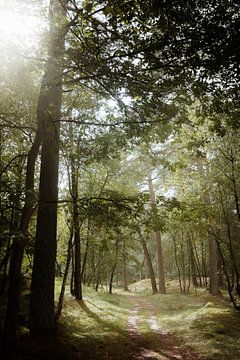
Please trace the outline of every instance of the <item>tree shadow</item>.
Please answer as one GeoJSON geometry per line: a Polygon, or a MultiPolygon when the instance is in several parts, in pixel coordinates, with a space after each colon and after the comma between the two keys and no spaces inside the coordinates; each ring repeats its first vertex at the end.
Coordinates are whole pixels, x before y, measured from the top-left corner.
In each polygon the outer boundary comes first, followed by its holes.
{"type": "Polygon", "coordinates": [[[95,320],[97,323],[105,328],[107,328],[111,330],[111,331],[115,331],[119,333],[119,334],[123,336],[127,336],[129,335],[128,331],[123,329],[115,324],[112,323],[112,322],[101,319],[98,315],[91,310],[89,308],[83,300],[79,300],[77,301],[80,306],[82,310],[86,312],[88,316],[95,320]]]}
{"type": "Polygon", "coordinates": [[[60,323],[57,333],[52,335],[39,338],[32,338],[29,334],[19,337],[18,348],[18,355],[17,360],[109,360],[117,360],[146,359],[153,360],[166,359],[170,360],[183,359],[192,359],[196,360],[200,358],[190,350],[188,351],[181,349],[181,345],[172,336],[156,333],[149,331],[145,333],[132,332],[110,321],[103,319],[91,309],[88,306],[84,301],[78,301],[74,304],[83,311],[79,312],[79,316],[85,312],[88,318],[93,320],[96,328],[96,332],[89,330],[92,332],[84,331],[85,314],[83,320],[79,319],[81,327],[72,327],[71,319],[67,321],[64,325],[60,323]],[[97,329],[98,324],[103,331],[100,334],[97,329]]]}

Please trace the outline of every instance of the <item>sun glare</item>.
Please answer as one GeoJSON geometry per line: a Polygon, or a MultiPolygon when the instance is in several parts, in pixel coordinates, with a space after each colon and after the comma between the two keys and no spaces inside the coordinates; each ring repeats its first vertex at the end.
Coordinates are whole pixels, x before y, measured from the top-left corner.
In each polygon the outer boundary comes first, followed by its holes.
{"type": "Polygon", "coordinates": [[[23,46],[27,48],[31,47],[35,47],[39,41],[39,36],[42,29],[44,25],[42,19],[36,16],[28,14],[24,14],[13,10],[5,9],[0,8],[0,39],[1,47],[12,47],[13,45],[22,48],[23,46]]]}

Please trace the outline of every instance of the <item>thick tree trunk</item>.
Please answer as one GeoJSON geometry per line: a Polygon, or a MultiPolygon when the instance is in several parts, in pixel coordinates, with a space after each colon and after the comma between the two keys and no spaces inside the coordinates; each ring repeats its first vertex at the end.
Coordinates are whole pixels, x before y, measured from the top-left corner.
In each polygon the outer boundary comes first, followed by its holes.
{"type": "Polygon", "coordinates": [[[62,57],[64,50],[64,40],[66,32],[64,4],[68,1],[51,0],[49,10],[49,20],[50,24],[49,39],[48,60],[42,82],[41,92],[37,112],[38,117],[42,125],[42,147],[40,177],[39,198],[36,236],[33,267],[32,278],[30,306],[30,329],[31,333],[48,333],[54,331],[56,327],[54,305],[54,290],[55,270],[56,248],[57,244],[56,237],[57,215],[58,189],[59,138],[63,71],[62,57]]]}
{"type": "Polygon", "coordinates": [[[140,228],[139,227],[138,231],[140,242],[143,248],[145,256],[147,263],[150,279],[151,280],[152,292],[153,294],[157,294],[157,288],[155,276],[151,259],[150,255],[148,251],[146,243],[142,235],[140,228]]]}
{"type": "MultiPolygon", "coordinates": [[[[156,239],[157,253],[157,266],[158,270],[159,286],[159,293],[164,294],[166,293],[165,279],[164,268],[164,263],[162,247],[161,235],[159,229],[154,232],[155,241],[156,239]]],[[[151,175],[150,173],[148,177],[148,182],[150,198],[151,203],[152,207],[156,207],[156,202],[154,190],[151,175]]]]}

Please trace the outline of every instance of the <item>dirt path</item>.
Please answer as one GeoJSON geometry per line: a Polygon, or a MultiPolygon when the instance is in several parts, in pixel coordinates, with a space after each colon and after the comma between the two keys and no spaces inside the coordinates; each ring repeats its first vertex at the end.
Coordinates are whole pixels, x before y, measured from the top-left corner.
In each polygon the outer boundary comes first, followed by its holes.
{"type": "Polygon", "coordinates": [[[116,325],[106,319],[102,319],[98,314],[88,307],[88,302],[79,304],[73,299],[68,302],[69,309],[67,314],[71,311],[74,315],[69,322],[66,329],[64,325],[60,326],[57,333],[55,333],[51,336],[35,338],[31,337],[27,334],[22,336],[19,343],[19,350],[17,360],[125,360],[207,360],[185,346],[182,341],[164,330],[158,322],[155,307],[145,298],[138,295],[131,296],[127,294],[128,299],[128,303],[133,304],[127,322],[127,328],[116,325]],[[87,335],[83,335],[84,327],[76,327],[76,322],[85,312],[85,318],[82,323],[86,327],[89,325],[87,319],[94,320],[96,327],[101,329],[100,336],[93,332],[87,335]]]}
{"type": "Polygon", "coordinates": [[[157,320],[156,311],[153,305],[144,298],[139,296],[128,297],[133,304],[133,308],[130,316],[127,322],[128,330],[137,353],[132,354],[132,359],[139,360],[144,359],[155,360],[181,360],[195,360],[206,359],[195,353],[191,349],[184,347],[180,339],[177,339],[163,329],[161,327],[157,320]],[[139,329],[141,325],[150,329],[142,334],[139,329]],[[146,316],[141,315],[141,311],[148,314],[147,321],[146,316]]]}

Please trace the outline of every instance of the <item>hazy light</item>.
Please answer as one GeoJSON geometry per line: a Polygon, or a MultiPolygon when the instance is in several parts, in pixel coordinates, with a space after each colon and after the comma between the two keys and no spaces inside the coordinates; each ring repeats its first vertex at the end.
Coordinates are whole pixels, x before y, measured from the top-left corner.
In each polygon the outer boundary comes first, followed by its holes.
{"type": "Polygon", "coordinates": [[[39,42],[39,36],[41,32],[44,27],[44,23],[41,18],[30,14],[24,14],[21,12],[16,11],[18,10],[6,9],[0,7],[0,48],[9,48],[13,51],[15,45],[15,50],[16,52],[22,49],[36,48],[39,42]]]}

